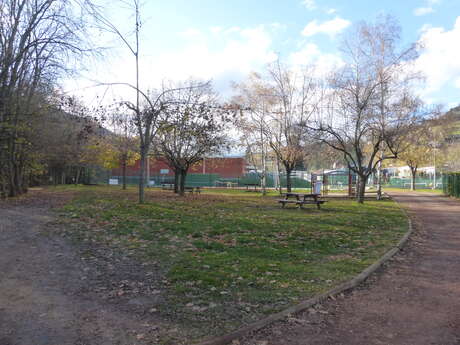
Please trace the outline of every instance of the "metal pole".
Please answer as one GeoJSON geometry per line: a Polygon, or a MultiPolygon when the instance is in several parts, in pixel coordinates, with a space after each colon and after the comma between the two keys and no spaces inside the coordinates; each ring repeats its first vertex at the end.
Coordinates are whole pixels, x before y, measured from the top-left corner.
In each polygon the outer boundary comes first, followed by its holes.
{"type": "Polygon", "coordinates": [[[433,147],[434,161],[434,165],[433,169],[434,167],[433,177],[434,181],[433,182],[433,188],[431,189],[435,190],[436,188],[436,147],[433,147]]]}

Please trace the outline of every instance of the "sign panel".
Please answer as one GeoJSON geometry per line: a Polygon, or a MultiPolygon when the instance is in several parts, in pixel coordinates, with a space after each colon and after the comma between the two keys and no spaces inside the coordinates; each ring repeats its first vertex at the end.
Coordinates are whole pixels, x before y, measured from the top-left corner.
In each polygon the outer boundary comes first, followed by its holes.
{"type": "Polygon", "coordinates": [[[160,169],[160,174],[168,174],[169,173],[169,169],[160,169]]]}
{"type": "Polygon", "coordinates": [[[118,185],[118,179],[109,179],[109,185],[118,185]]]}

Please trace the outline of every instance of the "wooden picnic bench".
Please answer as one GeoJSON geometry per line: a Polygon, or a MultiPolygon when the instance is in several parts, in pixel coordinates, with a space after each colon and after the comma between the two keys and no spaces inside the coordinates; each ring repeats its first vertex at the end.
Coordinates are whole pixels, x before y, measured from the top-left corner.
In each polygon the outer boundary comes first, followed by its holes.
{"type": "Polygon", "coordinates": [[[174,184],[166,184],[164,183],[161,185],[163,190],[174,190],[174,184]]]}
{"type": "Polygon", "coordinates": [[[291,203],[296,205],[300,208],[299,209],[303,207],[303,205],[308,204],[316,204],[317,208],[320,209],[320,206],[326,202],[325,200],[321,200],[319,199],[320,195],[319,194],[315,194],[293,193],[286,193],[284,199],[279,199],[278,202],[281,203],[283,208],[284,208],[286,204],[290,204],[291,203]]]}
{"type": "Polygon", "coordinates": [[[249,192],[257,192],[259,191],[258,188],[260,185],[257,183],[248,183],[244,184],[246,187],[246,191],[249,192]],[[250,188],[251,187],[253,188],[250,188]]]}
{"type": "Polygon", "coordinates": [[[199,186],[195,187],[191,186],[185,186],[184,188],[185,192],[188,192],[192,194],[194,193],[197,194],[201,194],[201,187],[199,186]]]}

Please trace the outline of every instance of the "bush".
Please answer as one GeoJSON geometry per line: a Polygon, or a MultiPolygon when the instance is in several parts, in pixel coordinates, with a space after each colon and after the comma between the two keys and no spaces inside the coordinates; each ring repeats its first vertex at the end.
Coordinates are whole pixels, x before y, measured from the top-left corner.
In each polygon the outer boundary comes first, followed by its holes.
{"type": "Polygon", "coordinates": [[[458,172],[456,173],[449,173],[444,175],[443,188],[446,195],[457,197],[460,197],[460,173],[458,172]]]}

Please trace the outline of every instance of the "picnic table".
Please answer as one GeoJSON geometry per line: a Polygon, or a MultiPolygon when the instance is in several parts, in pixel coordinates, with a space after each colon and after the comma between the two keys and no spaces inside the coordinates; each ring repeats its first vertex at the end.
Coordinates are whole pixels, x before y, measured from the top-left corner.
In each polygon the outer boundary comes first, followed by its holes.
{"type": "Polygon", "coordinates": [[[164,183],[161,185],[163,190],[174,190],[174,184],[168,184],[164,183]]]}
{"type": "Polygon", "coordinates": [[[284,194],[285,198],[277,201],[281,203],[283,208],[284,208],[286,204],[292,203],[298,206],[300,210],[303,206],[303,205],[308,204],[316,204],[317,208],[320,209],[320,205],[326,202],[325,200],[320,200],[320,194],[315,194],[309,193],[311,194],[299,193],[288,193],[284,194]]]}
{"type": "MultiPolygon", "coordinates": [[[[184,189],[185,192],[188,192],[192,194],[194,193],[199,194],[201,194],[201,187],[199,186],[195,187],[191,186],[185,186],[184,189]]],[[[162,189],[165,190],[174,190],[174,184],[162,184],[162,189]]]]}
{"type": "Polygon", "coordinates": [[[185,192],[188,192],[192,194],[194,193],[197,194],[201,194],[201,187],[199,186],[195,187],[191,186],[185,186],[184,188],[185,192]]]}
{"type": "Polygon", "coordinates": [[[248,192],[252,191],[250,192],[258,192],[258,190],[259,184],[257,183],[247,183],[245,184],[246,188],[246,191],[248,192]],[[254,188],[249,188],[252,187],[254,188]]]}

